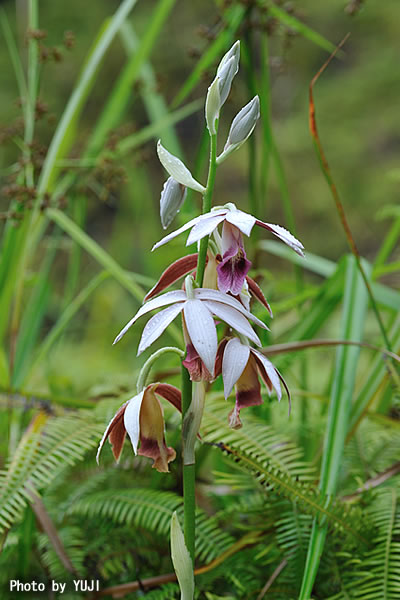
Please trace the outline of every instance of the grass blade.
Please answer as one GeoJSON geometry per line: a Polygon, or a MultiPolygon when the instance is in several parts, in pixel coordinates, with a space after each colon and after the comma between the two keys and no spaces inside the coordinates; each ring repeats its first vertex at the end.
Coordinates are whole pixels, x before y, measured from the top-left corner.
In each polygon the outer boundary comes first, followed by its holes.
{"type": "MultiPolygon", "coordinates": [[[[360,348],[348,346],[341,346],[337,351],[329,409],[326,435],[325,439],[319,486],[322,494],[328,498],[335,495],[341,467],[341,463],[348,426],[357,365],[360,348]]],[[[359,272],[357,263],[354,257],[349,256],[346,260],[346,271],[341,331],[340,338],[355,341],[362,341],[363,330],[368,304],[368,295],[359,272]]],[[[310,540],[299,600],[309,600],[320,562],[327,532],[327,524],[314,522],[310,540]]]]}

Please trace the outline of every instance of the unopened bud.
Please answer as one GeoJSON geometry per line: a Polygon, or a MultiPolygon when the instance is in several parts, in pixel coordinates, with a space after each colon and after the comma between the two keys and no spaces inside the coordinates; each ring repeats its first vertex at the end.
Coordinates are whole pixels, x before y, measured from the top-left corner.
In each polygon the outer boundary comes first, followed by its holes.
{"type": "Polygon", "coordinates": [[[223,153],[218,157],[217,162],[220,163],[232,152],[240,147],[249,137],[252,133],[255,127],[260,114],[260,106],[259,97],[255,96],[248,104],[241,109],[234,119],[232,123],[224,149],[223,153]]]}
{"type": "Polygon", "coordinates": [[[171,176],[178,182],[185,186],[190,188],[203,194],[205,193],[206,189],[202,184],[195,180],[189,170],[179,158],[173,155],[163,147],[160,140],[157,142],[157,151],[160,162],[171,176]]]}
{"type": "Polygon", "coordinates": [[[185,186],[181,184],[172,177],[169,177],[165,183],[162,190],[160,200],[160,217],[163,228],[166,229],[171,223],[180,209],[187,195],[187,190],[185,186]]]}
{"type": "Polygon", "coordinates": [[[219,115],[221,105],[219,88],[220,84],[220,79],[218,74],[208,89],[205,106],[205,114],[207,126],[211,135],[216,134],[216,125],[219,115]]]}
{"type": "Polygon", "coordinates": [[[171,556],[174,568],[178,581],[181,593],[181,600],[193,600],[194,592],[194,580],[192,559],[186,546],[183,533],[179,523],[178,517],[176,511],[172,514],[170,531],[171,541],[171,556]]]}
{"type": "Polygon", "coordinates": [[[238,40],[223,57],[217,69],[216,76],[209,88],[206,100],[206,106],[205,110],[207,126],[211,135],[216,134],[216,122],[219,117],[220,111],[228,96],[230,91],[233,79],[238,71],[240,55],[240,43],[238,40]]]}

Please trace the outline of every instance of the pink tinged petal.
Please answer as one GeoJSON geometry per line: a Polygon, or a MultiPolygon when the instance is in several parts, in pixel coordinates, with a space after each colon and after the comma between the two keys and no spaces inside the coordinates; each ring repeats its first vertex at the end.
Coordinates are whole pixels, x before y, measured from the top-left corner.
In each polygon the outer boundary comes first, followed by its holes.
{"type": "Polygon", "coordinates": [[[255,357],[260,371],[260,374],[270,393],[272,391],[272,387],[276,391],[279,402],[282,395],[280,383],[280,378],[278,372],[272,363],[260,352],[254,349],[250,350],[255,357]]]}
{"type": "Polygon", "coordinates": [[[160,472],[169,472],[168,463],[174,459],[176,454],[173,449],[166,446],[164,434],[164,419],[161,405],[155,394],[157,384],[150,384],[144,392],[140,412],[140,446],[137,454],[151,458],[154,460],[153,467],[160,472]]]}
{"type": "Polygon", "coordinates": [[[225,399],[227,399],[231,392],[235,384],[243,372],[249,359],[250,349],[247,345],[241,344],[238,338],[232,338],[226,345],[224,352],[222,366],[222,374],[224,386],[224,391],[225,399]]]}
{"type": "Polygon", "coordinates": [[[213,377],[218,342],[214,321],[209,311],[199,299],[189,299],[184,306],[184,315],[187,328],[191,342],[210,373],[213,377]]]}
{"type": "Polygon", "coordinates": [[[147,294],[143,300],[146,302],[163,291],[178,280],[185,275],[189,274],[192,270],[196,268],[198,256],[196,253],[188,255],[177,260],[167,267],[161,275],[157,283],[147,294]]]}
{"type": "Polygon", "coordinates": [[[272,318],[273,316],[272,311],[269,304],[266,299],[261,289],[256,282],[252,278],[248,277],[246,277],[246,279],[249,289],[251,293],[259,302],[265,306],[271,317],[272,318]]]}
{"type": "Polygon", "coordinates": [[[293,249],[296,253],[303,257],[304,257],[304,247],[301,242],[294,237],[291,233],[281,226],[263,222],[259,220],[255,220],[257,225],[266,229],[272,233],[293,249]]]}
{"type": "Polygon", "coordinates": [[[156,340],[183,309],[185,303],[179,303],[168,307],[155,315],[150,319],[144,328],[138,350],[137,354],[138,356],[156,340]]]}
{"type": "Polygon", "coordinates": [[[181,413],[181,391],[173,385],[164,383],[159,383],[155,385],[154,390],[156,394],[160,396],[169,402],[181,413]]]}
{"type": "Polygon", "coordinates": [[[153,246],[152,251],[161,246],[167,243],[171,240],[198,223],[213,217],[217,215],[226,214],[227,209],[220,209],[222,210],[207,213],[194,218],[189,221],[181,227],[173,232],[172,232],[163,238],[153,246]]]}
{"type": "Polygon", "coordinates": [[[211,213],[212,216],[205,220],[198,222],[192,229],[187,239],[186,246],[188,246],[198,241],[204,237],[211,234],[218,226],[221,222],[225,220],[225,214],[219,214],[215,215],[211,213]]]}
{"type": "Polygon", "coordinates": [[[140,437],[140,414],[143,398],[144,398],[145,390],[143,390],[131,399],[128,401],[124,415],[124,423],[126,431],[128,434],[135,454],[139,453],[138,452],[138,448],[140,437]]]}
{"type": "Polygon", "coordinates": [[[235,309],[228,305],[217,302],[207,301],[201,302],[216,316],[240,333],[244,335],[260,347],[261,343],[258,337],[244,316],[235,309]]]}
{"type": "Polygon", "coordinates": [[[226,221],[237,227],[241,232],[248,236],[249,236],[255,223],[259,224],[256,218],[249,214],[239,210],[234,210],[228,212],[226,216],[226,221]]]}
{"type": "Polygon", "coordinates": [[[268,330],[268,328],[263,322],[253,315],[247,310],[244,307],[237,299],[227,294],[225,294],[219,291],[205,288],[199,288],[194,290],[195,298],[198,298],[200,300],[209,300],[225,304],[234,308],[241,313],[247,318],[255,323],[264,329],[268,330]]]}
{"type": "Polygon", "coordinates": [[[241,376],[236,383],[236,400],[235,407],[229,416],[229,423],[231,427],[236,428],[241,427],[240,412],[243,407],[258,405],[262,403],[261,390],[258,378],[255,360],[250,356],[249,360],[241,376]]]}
{"type": "Polygon", "coordinates": [[[116,344],[125,334],[128,330],[136,321],[140,317],[154,309],[158,308],[177,302],[182,302],[186,300],[186,296],[185,292],[181,290],[171,291],[166,293],[162,296],[153,299],[148,302],[142,306],[136,314],[121,331],[115,339],[113,344],[116,344]]]}
{"type": "Polygon", "coordinates": [[[190,377],[191,381],[197,382],[202,381],[207,381],[211,382],[214,378],[207,369],[204,364],[199,355],[192,344],[188,343],[186,348],[187,352],[185,359],[182,362],[183,366],[188,370],[190,377]]]}
{"type": "Polygon", "coordinates": [[[96,456],[96,461],[99,465],[99,456],[106,439],[109,438],[110,443],[112,446],[112,450],[115,460],[119,460],[126,434],[126,432],[123,419],[127,404],[126,401],[120,408],[110,421],[106,429],[100,442],[96,456]]]}
{"type": "Polygon", "coordinates": [[[222,372],[222,368],[223,356],[226,345],[229,340],[227,338],[223,338],[219,344],[218,346],[216,359],[215,366],[215,377],[218,377],[222,372]]]}

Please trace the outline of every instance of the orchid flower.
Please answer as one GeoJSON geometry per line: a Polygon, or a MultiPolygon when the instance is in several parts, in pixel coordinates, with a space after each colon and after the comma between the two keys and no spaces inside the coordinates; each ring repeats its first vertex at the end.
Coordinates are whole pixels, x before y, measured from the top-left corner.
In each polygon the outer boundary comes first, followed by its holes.
{"type": "Polygon", "coordinates": [[[153,383],[149,385],[138,394],[122,405],[110,422],[106,429],[99,446],[96,458],[98,464],[101,450],[108,437],[114,457],[117,463],[120,457],[127,432],[135,454],[145,456],[154,459],[153,467],[160,472],[169,472],[168,463],[175,459],[176,453],[172,448],[166,446],[164,434],[164,420],[162,407],[157,397],[161,396],[181,411],[181,392],[173,386],[168,384],[153,383]]]}
{"type": "Polygon", "coordinates": [[[248,319],[265,329],[269,329],[266,325],[247,310],[237,299],[213,289],[203,288],[168,292],[144,304],[118,335],[114,341],[114,344],[118,342],[139,317],[155,309],[170,305],[149,320],[143,331],[138,350],[138,355],[151,345],[159,337],[178,314],[183,313],[190,341],[212,376],[214,375],[214,367],[218,344],[216,328],[213,317],[215,316],[252,341],[257,345],[261,346],[260,340],[246,319],[248,319]]]}
{"type": "Polygon", "coordinates": [[[251,215],[240,210],[231,202],[222,207],[216,207],[209,212],[192,219],[180,228],[170,233],[153,246],[153,250],[167,243],[181,233],[191,228],[186,244],[188,246],[211,234],[223,223],[221,243],[222,261],[218,268],[218,286],[221,292],[230,292],[235,295],[239,294],[251,265],[245,253],[242,234],[249,236],[254,226],[257,225],[271,232],[294,250],[299,256],[304,256],[302,244],[289,232],[281,226],[263,222],[251,215]]]}
{"type": "Polygon", "coordinates": [[[284,385],[290,401],[289,391],[281,375],[273,365],[261,352],[242,343],[237,337],[230,339],[227,343],[221,342],[218,353],[219,359],[222,352],[222,365],[216,368],[217,373],[222,372],[225,400],[229,396],[234,386],[236,390],[236,401],[235,406],[229,416],[230,427],[237,428],[241,427],[240,410],[244,407],[262,404],[259,376],[266,386],[269,394],[275,389],[279,402],[282,396],[280,382],[284,385]]]}

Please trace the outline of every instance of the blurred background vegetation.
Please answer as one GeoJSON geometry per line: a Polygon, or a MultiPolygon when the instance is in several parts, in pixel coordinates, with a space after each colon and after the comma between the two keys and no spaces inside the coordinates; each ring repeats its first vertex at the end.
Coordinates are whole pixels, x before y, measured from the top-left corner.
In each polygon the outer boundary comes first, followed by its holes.
{"type": "MultiPolygon", "coordinates": [[[[226,106],[220,131],[222,141],[233,117],[260,85],[270,106],[270,125],[283,170],[266,153],[262,125],[257,128],[253,145],[245,146],[218,170],[214,203],[232,202],[251,213],[251,164],[256,165],[258,218],[294,229],[309,254],[329,260],[302,277],[275,243],[250,250],[275,317],[264,345],[314,337],[339,338],[340,311],[335,308],[342,295],[323,296],[325,281],[349,249],[328,188],[318,164],[308,126],[308,85],[335,45],[350,31],[344,50],[318,81],[314,92],[320,136],[355,239],[362,256],[372,263],[400,215],[398,206],[400,133],[398,51],[400,4],[395,0],[380,2],[349,0],[273,2],[172,1],[139,0],[105,55],[78,119],[71,121],[62,154],[40,203],[40,215],[54,209],[62,217],[50,220],[22,272],[7,272],[21,292],[12,303],[6,299],[4,278],[2,313],[0,368],[1,407],[8,416],[1,423],[1,466],[20,449],[24,431],[40,408],[67,421],[60,427],[81,428],[88,445],[79,449],[79,440],[73,442],[78,467],[63,467],[44,494],[79,573],[96,575],[109,585],[170,571],[162,525],[150,543],[159,550],[152,551],[144,530],[135,531],[138,546],[144,543],[144,558],[132,548],[125,529],[103,521],[100,534],[94,520],[82,525],[91,510],[78,502],[94,489],[129,488],[134,468],[136,486],[177,492],[180,488],[179,463],[173,466],[172,480],[142,470],[147,463],[133,458],[129,448],[119,471],[113,469],[109,451],[104,460],[108,470],[96,472],[93,448],[112,411],[135,390],[135,377],[145,358],[135,358],[141,327],[135,328],[114,348],[110,343],[138,308],[141,290],[147,291],[169,263],[183,254],[183,238],[151,254],[150,248],[163,234],[159,219],[159,196],[166,176],[156,157],[155,144],[158,137],[204,181],[206,170],[203,102],[219,59],[237,37],[245,41],[248,49],[226,106]],[[96,139],[107,102],[128,63],[136,73],[107,116],[112,126],[96,139]],[[88,250],[87,240],[94,240],[115,262],[107,273],[92,281],[107,264],[99,257],[97,247],[88,250]],[[277,17],[270,5],[311,28],[302,32],[277,17]],[[84,241],[62,222],[64,213],[88,235],[84,241]],[[310,324],[307,320],[321,297],[321,316],[310,324]],[[166,115],[183,107],[184,114],[173,123],[166,115]],[[96,562],[102,543],[106,549],[103,565],[96,562]],[[79,516],[63,522],[64,513],[71,515],[81,506],[79,516]],[[56,185],[70,177],[65,193],[56,185]],[[137,66],[131,61],[139,47],[137,66]]],[[[25,72],[29,71],[28,45],[34,40],[39,56],[40,84],[36,103],[34,136],[29,148],[36,183],[54,132],[98,36],[120,4],[118,0],[97,0],[93,2],[40,0],[38,28],[29,31],[28,1],[2,1],[0,136],[1,222],[3,259],[8,226],[16,229],[36,203],[36,191],[18,188],[24,151],[24,123],[19,92],[5,32],[9,28],[15,38],[25,72]]],[[[293,393],[292,416],[287,420],[287,406],[266,403],[252,412],[300,445],[307,458],[318,465],[334,361],[332,350],[309,350],[307,364],[298,353],[276,359],[293,393]]],[[[31,578],[40,568],[45,575],[64,578],[66,572],[41,532],[36,535],[32,514],[24,509],[20,530],[11,529],[3,556],[8,574],[31,578]]],[[[380,271],[376,277],[387,289],[389,301],[381,306],[386,327],[392,328],[398,309],[400,275],[397,233],[385,261],[395,266],[380,271]]],[[[341,491],[351,493],[359,480],[391,465],[399,446],[387,432],[386,454],[370,473],[365,464],[376,449],[373,442],[357,464],[347,470],[341,491]]],[[[221,520],[229,523],[229,502],[210,502],[210,470],[224,470],[222,457],[210,456],[207,448],[200,451],[199,478],[205,486],[199,493],[200,506],[211,515],[216,507],[228,511],[221,520]]],[[[383,390],[378,410],[398,423],[398,394],[383,390]]],[[[176,221],[177,226],[200,212],[200,198],[191,194],[176,221]]],[[[370,312],[363,322],[367,341],[383,347],[377,323],[370,312]]],[[[370,352],[361,351],[358,392],[373,369],[370,352]]],[[[179,447],[176,416],[169,415],[169,443],[179,447]]],[[[167,357],[158,376],[176,375],[175,360],[167,357]]],[[[288,581],[276,597],[295,597],[288,581]]],[[[232,483],[228,478],[214,487],[216,497],[232,483]]],[[[334,585],[326,592],[322,583],[317,598],[333,597],[334,585]]],[[[202,560],[216,558],[204,545],[202,560]]],[[[233,597],[242,597],[232,579],[233,597]]],[[[221,552],[233,541],[221,540],[221,552]]],[[[162,345],[174,342],[165,334],[162,345]]],[[[173,587],[164,597],[176,597],[173,587]]],[[[364,400],[363,414],[372,404],[364,400]]],[[[164,498],[168,506],[176,500],[164,498]]]]}

